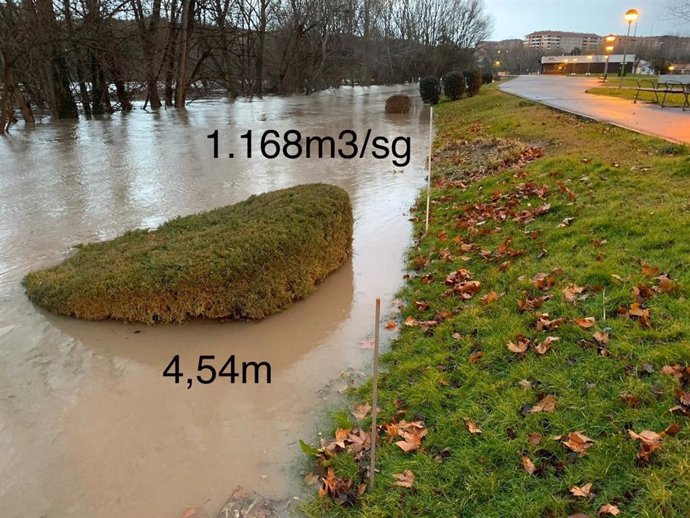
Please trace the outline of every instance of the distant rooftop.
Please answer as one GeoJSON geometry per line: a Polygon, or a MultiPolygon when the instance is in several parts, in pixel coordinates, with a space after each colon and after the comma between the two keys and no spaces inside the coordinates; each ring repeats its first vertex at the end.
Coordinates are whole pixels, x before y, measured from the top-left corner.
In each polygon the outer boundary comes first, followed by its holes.
{"type": "Polygon", "coordinates": [[[593,33],[567,32],[568,31],[554,31],[546,30],[544,31],[536,31],[526,35],[526,37],[535,36],[549,35],[554,34],[552,35],[569,36],[585,36],[602,38],[598,35],[593,33]]]}

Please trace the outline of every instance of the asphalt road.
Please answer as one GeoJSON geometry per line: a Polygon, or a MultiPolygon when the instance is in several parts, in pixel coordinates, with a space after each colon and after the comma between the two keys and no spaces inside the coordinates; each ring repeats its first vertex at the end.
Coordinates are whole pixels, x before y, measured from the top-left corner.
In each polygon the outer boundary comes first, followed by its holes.
{"type": "Polygon", "coordinates": [[[600,86],[596,78],[589,78],[543,75],[521,76],[498,86],[502,91],[556,108],[600,121],[623,127],[638,132],[656,136],[672,141],[690,144],[690,111],[683,112],[680,108],[667,107],[663,108],[653,104],[643,103],[634,104],[629,100],[589,94],[585,93],[588,88],[600,86]]]}

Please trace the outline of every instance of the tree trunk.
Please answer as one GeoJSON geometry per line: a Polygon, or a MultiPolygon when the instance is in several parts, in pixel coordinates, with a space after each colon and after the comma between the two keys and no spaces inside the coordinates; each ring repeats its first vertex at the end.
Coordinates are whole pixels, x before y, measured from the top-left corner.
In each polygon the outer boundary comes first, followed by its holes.
{"type": "Polygon", "coordinates": [[[175,94],[175,107],[179,109],[185,109],[187,83],[187,63],[189,47],[190,25],[191,16],[190,15],[192,0],[183,0],[180,30],[180,44],[175,94]]]}

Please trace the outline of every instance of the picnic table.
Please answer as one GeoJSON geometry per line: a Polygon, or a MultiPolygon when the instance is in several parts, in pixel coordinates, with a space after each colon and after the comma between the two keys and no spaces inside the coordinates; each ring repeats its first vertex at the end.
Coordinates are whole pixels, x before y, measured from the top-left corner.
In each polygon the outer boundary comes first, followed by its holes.
{"type": "Polygon", "coordinates": [[[665,107],[668,94],[679,94],[684,96],[684,101],[681,110],[686,111],[690,106],[690,75],[668,75],[666,76],[661,76],[658,80],[646,79],[637,80],[636,95],[633,103],[637,103],[641,92],[650,92],[654,94],[656,104],[659,104],[662,108],[665,107]],[[658,97],[663,94],[662,100],[658,97]]]}

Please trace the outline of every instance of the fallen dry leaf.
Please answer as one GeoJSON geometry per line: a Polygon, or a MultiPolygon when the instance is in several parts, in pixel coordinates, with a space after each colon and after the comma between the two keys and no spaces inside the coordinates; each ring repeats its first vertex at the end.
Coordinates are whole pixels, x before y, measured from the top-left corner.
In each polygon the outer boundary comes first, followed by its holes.
{"type": "Polygon", "coordinates": [[[605,514],[613,515],[614,516],[619,515],[620,511],[618,507],[612,504],[605,504],[598,510],[598,514],[600,515],[605,514]]]}
{"type": "Polygon", "coordinates": [[[362,420],[368,415],[371,410],[371,406],[367,403],[364,404],[356,405],[355,410],[351,412],[354,417],[358,420],[362,420]]]}
{"type": "Polygon", "coordinates": [[[396,324],[395,322],[391,320],[390,322],[389,320],[385,326],[385,329],[390,330],[394,329],[396,328],[396,324]]]}
{"type": "Polygon", "coordinates": [[[532,432],[528,434],[528,441],[529,443],[534,445],[538,445],[541,443],[542,439],[543,438],[541,434],[537,432],[532,432]]]}
{"type": "Polygon", "coordinates": [[[575,319],[576,324],[581,327],[586,329],[589,328],[593,327],[596,323],[596,321],[595,317],[585,317],[583,318],[579,318],[575,319]]]}
{"type": "Polygon", "coordinates": [[[466,418],[465,423],[468,429],[471,434],[479,434],[483,433],[482,429],[473,421],[466,418]]]}
{"type": "Polygon", "coordinates": [[[417,325],[417,321],[411,316],[409,316],[405,319],[404,324],[405,325],[409,327],[416,327],[417,325]]]}
{"type": "Polygon", "coordinates": [[[534,474],[536,470],[536,466],[534,464],[528,456],[521,456],[521,461],[523,468],[526,472],[530,474],[534,474]]]}
{"type": "Polygon", "coordinates": [[[602,333],[598,331],[594,333],[593,338],[601,345],[606,345],[609,341],[610,337],[608,331],[602,333]]]}
{"type": "Polygon", "coordinates": [[[487,305],[499,299],[498,294],[494,291],[492,291],[480,299],[481,304],[487,305]]]}
{"type": "Polygon", "coordinates": [[[543,412],[551,413],[555,412],[555,409],[557,401],[556,397],[552,395],[548,395],[543,398],[536,404],[530,409],[530,413],[534,413],[543,412]]]}
{"type": "Polygon", "coordinates": [[[577,497],[588,498],[591,494],[592,483],[588,483],[580,487],[574,486],[570,488],[570,492],[573,496],[577,497]]]}
{"type": "Polygon", "coordinates": [[[660,271],[659,267],[650,265],[650,264],[642,262],[642,272],[643,276],[648,277],[650,278],[659,276],[660,272],[660,271]]]}
{"type": "Polygon", "coordinates": [[[579,299],[581,294],[582,294],[586,288],[579,286],[573,284],[568,286],[562,290],[565,300],[569,302],[573,302],[579,299]]]}
{"type": "Polygon", "coordinates": [[[576,453],[580,456],[583,456],[589,448],[593,445],[592,440],[580,432],[571,432],[564,437],[561,441],[562,444],[572,451],[576,453]]]}
{"type": "Polygon", "coordinates": [[[484,352],[480,351],[475,351],[470,354],[468,358],[469,363],[472,364],[476,363],[478,361],[484,356],[484,352]]]}
{"type": "Polygon", "coordinates": [[[393,476],[396,480],[396,486],[407,488],[411,488],[415,481],[415,476],[411,470],[406,470],[402,473],[393,474],[393,476]]]}
{"type": "Polygon", "coordinates": [[[559,337],[547,336],[541,343],[535,347],[535,351],[539,354],[543,355],[550,349],[552,344],[557,341],[561,341],[559,337]]]}
{"type": "Polygon", "coordinates": [[[531,342],[526,338],[522,336],[518,336],[516,339],[517,344],[512,341],[507,344],[508,350],[516,354],[524,354],[527,350],[531,342]]]}

